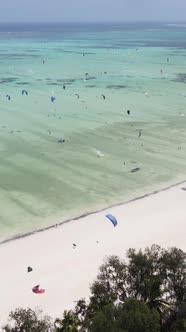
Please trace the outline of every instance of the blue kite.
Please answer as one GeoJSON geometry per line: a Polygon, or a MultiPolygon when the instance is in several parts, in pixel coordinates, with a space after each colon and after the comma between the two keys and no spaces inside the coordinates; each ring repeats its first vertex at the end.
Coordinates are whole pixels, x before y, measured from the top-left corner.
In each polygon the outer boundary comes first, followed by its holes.
{"type": "Polygon", "coordinates": [[[118,223],[116,219],[113,215],[109,214],[107,214],[106,217],[111,221],[114,226],[115,227],[116,227],[118,223]]]}
{"type": "Polygon", "coordinates": [[[51,96],[51,102],[54,102],[56,99],[54,96],[51,96]]]}

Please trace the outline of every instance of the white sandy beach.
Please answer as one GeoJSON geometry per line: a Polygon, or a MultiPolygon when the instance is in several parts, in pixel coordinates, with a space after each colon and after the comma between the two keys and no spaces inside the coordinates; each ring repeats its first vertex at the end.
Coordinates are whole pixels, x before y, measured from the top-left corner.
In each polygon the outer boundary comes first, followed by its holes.
{"type": "Polygon", "coordinates": [[[17,240],[0,245],[0,259],[1,269],[0,278],[1,290],[0,313],[0,325],[2,326],[7,320],[8,313],[17,306],[34,308],[39,305],[48,315],[61,317],[64,309],[69,309],[75,305],[75,301],[83,297],[88,298],[90,285],[96,277],[99,267],[103,261],[105,256],[112,255],[118,255],[124,258],[127,249],[131,247],[140,248],[151,245],[155,243],[165,247],[176,246],[186,251],[186,191],[181,189],[186,183],[174,187],[150,196],[102,211],[68,223],[64,225],[17,240]],[[42,296],[32,293],[32,287],[38,284],[47,290],[42,296]],[[114,228],[110,221],[104,216],[108,213],[114,214],[118,221],[118,226],[114,228]],[[32,273],[27,273],[27,268],[30,264],[33,268],[32,273]],[[72,243],[77,243],[77,249],[73,249],[72,243]]]}

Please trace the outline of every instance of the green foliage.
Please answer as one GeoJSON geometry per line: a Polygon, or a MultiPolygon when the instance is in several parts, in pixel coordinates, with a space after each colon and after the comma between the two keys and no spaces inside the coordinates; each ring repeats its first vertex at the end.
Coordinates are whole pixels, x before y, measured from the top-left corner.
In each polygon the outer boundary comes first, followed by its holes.
{"type": "Polygon", "coordinates": [[[100,266],[100,272],[97,278],[97,281],[94,282],[91,288],[92,295],[90,298],[90,306],[92,312],[99,310],[105,305],[120,301],[124,301],[128,295],[126,282],[127,274],[127,267],[124,262],[119,260],[119,258],[115,256],[110,256],[104,265],[100,266]]]}
{"type": "Polygon", "coordinates": [[[47,316],[42,317],[42,312],[38,310],[37,311],[33,311],[33,310],[29,308],[27,309],[17,308],[16,310],[11,312],[9,316],[9,321],[11,322],[10,326],[9,324],[3,327],[3,331],[8,332],[51,332],[52,330],[52,326],[50,318],[47,316]]]}
{"type": "MultiPolygon", "coordinates": [[[[127,253],[128,263],[126,263],[115,256],[109,257],[105,263],[100,268],[97,279],[93,284],[91,288],[91,294],[89,302],[84,310],[83,315],[84,319],[83,321],[85,325],[90,326],[95,317],[98,319],[97,313],[99,313],[99,322],[104,322],[105,316],[103,309],[109,306],[124,305],[128,299],[135,299],[148,306],[151,311],[154,310],[160,314],[161,331],[171,331],[171,327],[176,318],[175,314],[180,306],[186,299],[186,255],[183,251],[176,248],[172,248],[167,251],[158,246],[154,245],[150,248],[146,248],[143,252],[142,250],[129,249],[127,253]]],[[[79,316],[82,314],[80,307],[76,312],[79,316]]]]}
{"type": "Polygon", "coordinates": [[[161,254],[161,247],[153,245],[150,249],[148,248],[145,249],[143,253],[140,249],[140,251],[136,253],[135,249],[129,249],[127,255],[129,259],[128,270],[128,274],[127,278],[129,286],[129,289],[128,289],[130,296],[135,298],[146,303],[149,303],[153,308],[153,302],[158,299],[162,297],[163,292],[161,286],[163,282],[163,275],[161,271],[161,264],[160,260],[161,254]]]}
{"type": "MultiPolygon", "coordinates": [[[[116,332],[116,324],[115,326],[117,312],[116,308],[111,304],[110,304],[103,307],[101,311],[100,309],[94,316],[88,329],[89,332],[116,332]]],[[[121,330],[117,330],[118,332],[121,330]]]]}
{"type": "Polygon", "coordinates": [[[173,322],[171,332],[182,332],[186,331],[186,303],[184,303],[180,305],[177,311],[176,316],[175,322],[173,322]]]}
{"type": "Polygon", "coordinates": [[[162,269],[164,273],[164,287],[165,291],[167,287],[167,299],[171,302],[175,303],[179,303],[183,301],[186,301],[186,253],[185,253],[181,250],[176,248],[172,248],[168,250],[163,250],[161,260],[162,265],[162,269]]]}
{"type": "Polygon", "coordinates": [[[120,312],[119,316],[116,322],[118,329],[122,329],[122,331],[133,332],[160,332],[160,321],[158,312],[154,309],[151,310],[145,303],[142,303],[135,299],[128,299],[120,310],[120,312]]]}
{"type": "Polygon", "coordinates": [[[60,321],[60,319],[56,319],[54,324],[55,326],[55,332],[77,332],[80,325],[80,321],[77,315],[72,311],[64,311],[63,317],[60,321]]]}
{"type": "Polygon", "coordinates": [[[113,256],[109,257],[105,264],[100,267],[100,271],[96,281],[93,284],[91,288],[92,295],[90,298],[90,305],[93,312],[102,308],[104,305],[112,303],[124,303],[127,298],[135,298],[148,304],[152,308],[157,308],[159,313],[166,302],[163,298],[164,290],[162,286],[164,282],[165,272],[162,268],[162,260],[161,262],[162,249],[158,246],[154,246],[145,249],[144,254],[141,250],[137,253],[134,249],[130,249],[127,254],[129,260],[128,265],[117,257],[113,256]]]}
{"type": "Polygon", "coordinates": [[[88,330],[90,332],[160,332],[160,328],[159,315],[156,310],[149,309],[147,305],[138,301],[134,299],[128,299],[123,306],[115,306],[110,304],[104,307],[94,315],[90,326],[88,330]]]}

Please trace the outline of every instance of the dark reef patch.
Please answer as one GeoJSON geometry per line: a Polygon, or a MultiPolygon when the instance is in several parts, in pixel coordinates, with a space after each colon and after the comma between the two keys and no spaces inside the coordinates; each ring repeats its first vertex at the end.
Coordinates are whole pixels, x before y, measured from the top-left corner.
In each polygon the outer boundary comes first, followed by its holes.
{"type": "Polygon", "coordinates": [[[86,85],[85,87],[89,88],[93,88],[97,86],[95,85],[86,85]]]}
{"type": "Polygon", "coordinates": [[[57,79],[56,81],[61,83],[64,84],[69,84],[70,83],[71,84],[75,82],[77,80],[73,78],[71,79],[57,79]]]}
{"type": "Polygon", "coordinates": [[[11,78],[0,78],[0,84],[9,83],[15,82],[17,79],[18,78],[14,78],[10,77],[11,78]]]}
{"type": "Polygon", "coordinates": [[[94,76],[86,76],[86,80],[93,80],[97,78],[94,76]]]}
{"type": "MultiPolygon", "coordinates": [[[[82,52],[78,51],[75,51],[65,50],[63,51],[64,53],[75,54],[82,55],[82,52]]],[[[90,53],[92,52],[87,53],[83,52],[86,56],[87,55],[96,54],[94,53],[90,53]]]]}
{"type": "Polygon", "coordinates": [[[119,89],[123,89],[129,87],[126,85],[107,85],[106,88],[110,89],[114,89],[118,90],[119,89]]]}
{"type": "Polygon", "coordinates": [[[52,83],[47,83],[47,85],[54,86],[61,86],[61,84],[54,82],[50,82],[52,83]]]}
{"type": "Polygon", "coordinates": [[[172,40],[174,41],[168,40],[170,41],[154,41],[147,43],[146,43],[142,46],[147,47],[161,47],[170,48],[181,49],[185,49],[186,47],[186,42],[184,41],[176,41],[172,40]]]}
{"type": "Polygon", "coordinates": [[[20,85],[29,85],[31,83],[29,82],[18,82],[15,84],[20,85]]]}
{"type": "Polygon", "coordinates": [[[176,77],[170,81],[182,83],[186,83],[186,73],[180,73],[176,74],[176,77]]]}
{"type": "Polygon", "coordinates": [[[0,56],[0,58],[7,59],[9,58],[20,59],[28,57],[29,58],[39,58],[40,56],[35,54],[21,53],[1,53],[0,56]]]}

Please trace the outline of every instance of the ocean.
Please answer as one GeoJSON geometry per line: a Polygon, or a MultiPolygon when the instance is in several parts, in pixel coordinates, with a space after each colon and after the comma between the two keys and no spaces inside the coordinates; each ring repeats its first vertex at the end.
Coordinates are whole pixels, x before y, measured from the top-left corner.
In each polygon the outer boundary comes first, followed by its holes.
{"type": "Polygon", "coordinates": [[[168,185],[185,180],[186,174],[186,24],[166,23],[107,23],[69,24],[0,24],[0,185],[0,242],[18,236],[60,223],[78,216],[135,198],[146,193],[161,189],[168,185]],[[51,96],[55,98],[52,103],[51,96]]]}

